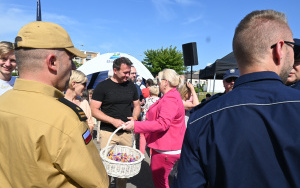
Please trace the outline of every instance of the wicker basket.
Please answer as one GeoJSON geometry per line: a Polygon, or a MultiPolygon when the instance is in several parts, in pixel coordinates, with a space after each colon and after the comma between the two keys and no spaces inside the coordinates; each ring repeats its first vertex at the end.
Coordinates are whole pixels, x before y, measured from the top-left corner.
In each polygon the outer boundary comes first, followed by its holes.
{"type": "MultiPolygon", "coordinates": [[[[138,174],[141,168],[141,163],[144,158],[144,156],[139,150],[135,149],[134,143],[132,147],[117,145],[108,146],[114,134],[122,128],[124,127],[122,126],[121,126],[114,131],[110,137],[105,148],[103,148],[100,152],[100,156],[104,165],[108,175],[113,177],[122,178],[129,178],[134,176],[138,174]],[[124,162],[116,161],[112,160],[107,157],[110,151],[114,151],[114,153],[128,153],[126,154],[131,155],[134,157],[138,157],[138,160],[134,162],[124,162]]],[[[134,135],[133,137],[133,144],[134,142],[134,135]]]]}

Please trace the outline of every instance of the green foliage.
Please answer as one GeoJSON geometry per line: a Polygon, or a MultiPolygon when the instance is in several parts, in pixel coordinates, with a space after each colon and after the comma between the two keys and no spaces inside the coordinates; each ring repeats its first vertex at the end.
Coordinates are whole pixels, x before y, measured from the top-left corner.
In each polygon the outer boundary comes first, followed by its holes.
{"type": "Polygon", "coordinates": [[[18,76],[18,73],[16,72],[12,72],[12,76],[18,76]]]}
{"type": "Polygon", "coordinates": [[[203,84],[201,85],[202,84],[198,84],[199,90],[198,92],[203,92],[203,84]]]}
{"type": "Polygon", "coordinates": [[[178,50],[177,50],[175,46],[174,49],[171,45],[170,47],[165,49],[162,47],[161,49],[153,50],[148,50],[144,52],[145,56],[146,56],[144,60],[142,62],[148,69],[152,74],[154,77],[161,71],[166,68],[174,69],[178,74],[183,74],[186,69],[183,62],[183,56],[182,52],[178,50]]]}
{"type": "Polygon", "coordinates": [[[73,61],[76,67],[77,68],[81,66],[83,64],[80,64],[76,61],[75,60],[73,61]]]}

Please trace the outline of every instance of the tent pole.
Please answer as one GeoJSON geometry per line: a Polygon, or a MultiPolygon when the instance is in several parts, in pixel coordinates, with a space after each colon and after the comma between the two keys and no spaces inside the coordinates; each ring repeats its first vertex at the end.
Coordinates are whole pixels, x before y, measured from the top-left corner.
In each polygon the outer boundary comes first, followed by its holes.
{"type": "Polygon", "coordinates": [[[212,95],[214,95],[215,85],[216,73],[216,71],[214,75],[213,87],[213,91],[212,95]]]}
{"type": "Polygon", "coordinates": [[[191,64],[191,84],[192,82],[192,68],[193,66],[191,64]]]}

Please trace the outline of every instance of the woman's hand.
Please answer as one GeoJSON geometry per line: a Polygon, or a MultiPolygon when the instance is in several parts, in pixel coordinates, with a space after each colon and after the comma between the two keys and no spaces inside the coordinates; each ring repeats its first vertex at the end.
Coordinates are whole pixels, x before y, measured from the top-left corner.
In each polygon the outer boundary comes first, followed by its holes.
{"type": "Polygon", "coordinates": [[[122,130],[133,131],[134,129],[134,121],[132,120],[130,121],[129,121],[124,124],[126,126],[122,128],[124,129],[122,130]]]}
{"type": "Polygon", "coordinates": [[[187,86],[192,92],[194,90],[194,86],[189,82],[187,82],[187,86]]]}

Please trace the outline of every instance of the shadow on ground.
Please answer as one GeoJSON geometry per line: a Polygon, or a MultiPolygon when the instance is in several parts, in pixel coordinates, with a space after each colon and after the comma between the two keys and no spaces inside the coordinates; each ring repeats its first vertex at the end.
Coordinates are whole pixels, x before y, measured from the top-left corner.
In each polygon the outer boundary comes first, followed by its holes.
{"type": "Polygon", "coordinates": [[[151,170],[149,164],[144,160],[143,160],[141,165],[141,169],[138,175],[134,176],[135,177],[130,178],[128,182],[129,182],[137,188],[154,188],[154,183],[153,185],[151,170]]]}

